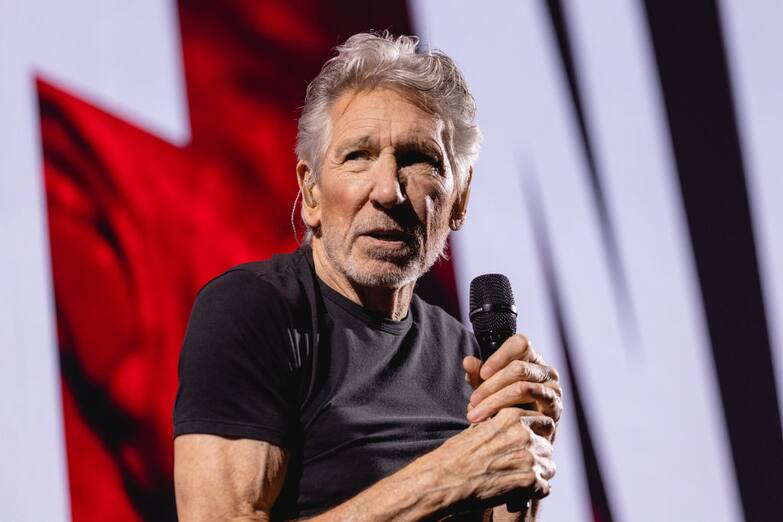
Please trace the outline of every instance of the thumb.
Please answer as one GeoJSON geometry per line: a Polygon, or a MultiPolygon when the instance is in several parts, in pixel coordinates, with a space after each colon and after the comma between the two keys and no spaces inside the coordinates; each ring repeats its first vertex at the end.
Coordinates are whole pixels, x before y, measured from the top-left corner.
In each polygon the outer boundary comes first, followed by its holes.
{"type": "Polygon", "coordinates": [[[466,356],[463,360],[463,367],[466,373],[466,381],[470,384],[473,389],[475,389],[480,385],[482,381],[479,375],[482,362],[479,359],[473,356],[466,356]]]}

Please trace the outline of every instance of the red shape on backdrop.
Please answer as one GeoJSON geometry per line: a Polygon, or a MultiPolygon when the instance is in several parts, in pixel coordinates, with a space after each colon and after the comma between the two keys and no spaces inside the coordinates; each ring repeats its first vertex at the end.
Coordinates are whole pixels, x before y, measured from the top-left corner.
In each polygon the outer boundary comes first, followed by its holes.
{"type": "MultiPolygon", "coordinates": [[[[176,147],[40,79],[38,83],[51,250],[63,384],[63,398],[73,521],[174,520],[171,413],[176,387],[176,365],[181,341],[195,293],[206,281],[233,265],[295,248],[289,219],[296,191],[293,149],[297,117],[307,81],[313,78],[335,45],[353,33],[379,27],[406,34],[410,32],[404,2],[341,2],[339,13],[316,0],[260,2],[247,0],[230,2],[189,1],[180,6],[184,63],[193,142],[183,148],[176,147]]],[[[431,300],[457,312],[452,267],[446,262],[422,285],[431,300]]]]}

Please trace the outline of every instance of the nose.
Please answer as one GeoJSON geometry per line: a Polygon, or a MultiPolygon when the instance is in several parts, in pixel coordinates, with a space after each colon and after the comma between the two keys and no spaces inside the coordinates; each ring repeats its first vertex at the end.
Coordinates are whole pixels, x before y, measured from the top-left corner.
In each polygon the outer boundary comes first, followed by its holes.
{"type": "Polygon", "coordinates": [[[374,182],[370,197],[371,201],[376,204],[385,208],[389,209],[401,204],[405,201],[404,180],[400,179],[399,171],[397,162],[394,152],[382,153],[375,166],[375,171],[373,174],[374,182]]]}

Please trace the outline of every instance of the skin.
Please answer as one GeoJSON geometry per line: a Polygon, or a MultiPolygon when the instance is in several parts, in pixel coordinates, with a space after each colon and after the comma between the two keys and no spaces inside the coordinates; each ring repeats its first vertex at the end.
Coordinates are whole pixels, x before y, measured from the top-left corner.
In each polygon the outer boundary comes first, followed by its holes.
{"type": "Polygon", "coordinates": [[[309,163],[301,160],[297,166],[297,174],[304,196],[303,218],[316,233],[312,243],[316,272],[324,282],[355,302],[376,313],[400,320],[406,315],[416,280],[432,265],[444,248],[451,218],[464,215],[472,171],[461,189],[448,159],[444,142],[444,123],[440,117],[423,109],[408,97],[392,90],[382,89],[368,92],[348,92],[333,103],[331,139],[324,156],[319,183],[313,184],[315,176],[309,163]]]}
{"type": "MultiPolygon", "coordinates": [[[[536,353],[527,337],[520,333],[509,338],[483,365],[480,359],[470,356],[464,358],[465,379],[475,389],[469,400],[467,418],[472,422],[484,422],[503,408],[523,404],[531,410],[518,410],[526,416],[523,420],[534,432],[546,438],[550,443],[554,442],[557,424],[562,414],[562,390],[559,384],[559,373],[552,367],[548,366],[540,355],[536,353]]],[[[501,507],[495,507],[493,520],[506,521],[520,519],[501,507]]],[[[527,514],[527,520],[535,520],[540,504],[538,499],[533,499],[531,508],[527,514]]]]}
{"type": "MultiPolygon", "coordinates": [[[[303,218],[316,233],[312,241],[316,273],[329,286],[373,312],[398,321],[407,315],[416,279],[428,269],[441,252],[450,229],[458,229],[465,215],[472,170],[461,181],[449,162],[442,118],[426,109],[412,96],[388,88],[346,93],[334,101],[331,112],[331,134],[317,182],[309,162],[297,163],[297,175],[304,198],[303,218]]],[[[519,520],[520,515],[506,511],[505,502],[512,498],[541,498],[549,494],[549,481],[555,474],[551,443],[563,408],[558,373],[544,362],[523,335],[510,337],[486,363],[470,356],[464,359],[465,378],[475,390],[465,411],[471,427],[344,503],[320,515],[312,520],[404,520],[437,519],[462,510],[492,508],[493,520],[519,520]],[[511,407],[528,403],[530,411],[511,407]]],[[[290,453],[267,442],[193,434],[175,439],[175,484],[179,518],[184,521],[221,520],[250,521],[269,520],[271,508],[282,487],[290,453]]],[[[534,520],[539,505],[535,501],[526,520],[534,520]]]]}

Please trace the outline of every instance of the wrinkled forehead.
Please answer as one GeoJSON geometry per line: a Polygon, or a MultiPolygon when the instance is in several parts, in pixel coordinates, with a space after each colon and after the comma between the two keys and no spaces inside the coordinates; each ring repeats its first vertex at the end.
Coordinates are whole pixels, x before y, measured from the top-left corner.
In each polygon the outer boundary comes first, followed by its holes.
{"type": "Polygon", "coordinates": [[[348,91],[342,94],[333,102],[330,112],[331,144],[346,140],[367,142],[372,140],[385,139],[414,144],[434,141],[443,147],[445,124],[442,117],[429,105],[421,94],[401,90],[385,88],[378,88],[373,90],[348,91]]]}

